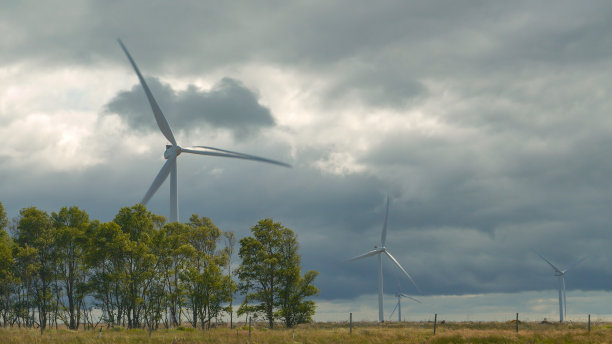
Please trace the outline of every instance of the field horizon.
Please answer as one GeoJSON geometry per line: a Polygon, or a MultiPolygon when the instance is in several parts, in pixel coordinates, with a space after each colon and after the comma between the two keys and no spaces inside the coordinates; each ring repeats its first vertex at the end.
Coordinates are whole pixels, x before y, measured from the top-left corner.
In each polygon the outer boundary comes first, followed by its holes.
{"type": "Polygon", "coordinates": [[[12,328],[0,328],[0,342],[5,343],[144,343],[607,343],[612,342],[612,323],[592,322],[590,332],[586,322],[547,323],[539,322],[519,322],[519,330],[517,334],[515,321],[495,322],[470,321],[438,323],[435,336],[433,322],[387,322],[380,324],[376,322],[355,322],[351,331],[348,322],[323,322],[300,325],[294,328],[267,328],[264,322],[258,322],[253,325],[249,334],[249,327],[241,325],[231,329],[227,326],[220,326],[209,329],[192,328],[183,326],[171,329],[160,329],[150,333],[144,329],[128,329],[121,327],[114,327],[99,326],[93,329],[70,330],[62,327],[45,330],[42,336],[38,329],[12,328]]]}

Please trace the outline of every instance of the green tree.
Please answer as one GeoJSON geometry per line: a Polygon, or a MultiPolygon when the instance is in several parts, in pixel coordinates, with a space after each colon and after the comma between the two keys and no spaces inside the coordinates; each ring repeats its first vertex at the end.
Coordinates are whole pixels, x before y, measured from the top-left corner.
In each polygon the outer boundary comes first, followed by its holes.
{"type": "Polygon", "coordinates": [[[161,266],[166,286],[167,306],[169,313],[169,322],[171,326],[179,326],[181,323],[181,318],[182,310],[185,305],[185,287],[183,284],[183,277],[189,264],[190,258],[196,254],[195,249],[188,243],[190,227],[184,223],[174,222],[165,225],[162,229],[165,240],[163,243],[165,252],[165,258],[162,262],[161,266]]]}
{"type": "Polygon", "coordinates": [[[81,309],[85,298],[87,271],[85,264],[85,257],[87,249],[88,237],[87,235],[90,223],[88,214],[84,211],[75,206],[68,208],[64,207],[57,213],[53,212],[52,217],[57,230],[56,243],[58,258],[58,265],[57,278],[63,282],[65,295],[68,302],[67,309],[69,318],[68,325],[70,329],[78,329],[81,317],[81,309]]]}
{"type": "Polygon", "coordinates": [[[151,336],[152,331],[157,329],[165,311],[167,311],[166,305],[168,301],[168,297],[166,281],[166,272],[168,264],[171,259],[166,233],[162,230],[154,229],[149,248],[153,263],[146,277],[143,304],[143,318],[151,336]]]}
{"type": "MultiPolygon", "coordinates": [[[[232,281],[232,271],[231,267],[232,259],[236,242],[236,238],[233,232],[229,231],[224,233],[225,241],[226,246],[225,249],[227,256],[227,264],[228,278],[232,281]]],[[[234,327],[233,326],[233,299],[235,288],[231,288],[233,289],[230,295],[230,303],[227,308],[227,312],[229,312],[230,316],[230,328],[234,327]]]]}
{"type": "Polygon", "coordinates": [[[192,315],[190,320],[193,327],[197,327],[198,318],[203,329],[207,323],[210,327],[211,320],[218,317],[222,309],[221,305],[230,301],[234,285],[230,277],[222,274],[222,269],[227,263],[228,258],[225,250],[220,250],[216,247],[222,236],[222,231],[208,218],[193,214],[190,219],[187,241],[193,248],[193,253],[185,270],[184,285],[192,315]]]}
{"type": "Polygon", "coordinates": [[[122,276],[125,295],[124,298],[125,308],[128,324],[128,328],[137,328],[141,326],[142,316],[142,312],[146,309],[144,304],[147,300],[147,294],[150,290],[149,280],[155,272],[156,257],[151,253],[152,241],[154,234],[154,218],[152,213],[147,210],[145,206],[139,203],[131,207],[125,207],[120,209],[114,220],[121,228],[123,232],[129,235],[129,241],[123,256],[124,270],[122,276]]]}
{"type": "Polygon", "coordinates": [[[280,287],[278,295],[279,310],[278,314],[288,328],[292,327],[298,324],[311,322],[315,311],[315,305],[313,300],[306,300],[306,298],[318,294],[318,289],[313,285],[314,280],[319,274],[315,271],[308,271],[304,276],[300,276],[300,262],[301,258],[298,252],[299,247],[295,235],[286,235],[280,244],[281,263],[283,273],[280,282],[280,287]]]}
{"type": "Polygon", "coordinates": [[[55,242],[56,232],[51,217],[45,212],[33,207],[21,209],[17,227],[17,243],[23,248],[31,247],[34,251],[35,256],[34,267],[36,267],[36,277],[33,281],[36,305],[38,311],[39,325],[42,333],[46,327],[51,309],[52,293],[51,287],[55,277],[54,275],[57,258],[55,247],[55,242]]]}
{"type": "Polygon", "coordinates": [[[124,299],[126,295],[123,282],[125,278],[124,263],[125,258],[129,245],[129,234],[123,232],[120,226],[114,222],[102,223],[98,221],[94,221],[91,226],[91,232],[86,259],[91,275],[90,283],[99,307],[101,308],[106,322],[111,326],[121,323],[121,320],[124,309],[124,299]]]}
{"type": "Polygon", "coordinates": [[[8,225],[8,218],[2,203],[0,201],[0,230],[4,230],[5,231],[8,225]]]}
{"type": "Polygon", "coordinates": [[[239,256],[243,260],[236,272],[240,281],[239,289],[244,296],[246,301],[241,306],[240,313],[247,311],[264,316],[272,329],[276,319],[282,319],[288,328],[300,323],[311,321],[315,306],[314,302],[304,299],[317,294],[319,290],[312,284],[318,273],[310,270],[304,277],[300,277],[300,262],[301,258],[297,252],[299,248],[294,232],[269,218],[261,220],[251,228],[252,236],[241,238],[239,256]]]}
{"type": "Polygon", "coordinates": [[[10,317],[12,308],[11,297],[17,281],[14,275],[14,270],[13,270],[15,263],[13,255],[14,245],[13,241],[6,232],[6,228],[8,221],[1,202],[0,205],[0,314],[3,326],[6,327],[10,317]]]}
{"type": "Polygon", "coordinates": [[[18,326],[23,325],[27,327],[34,326],[35,309],[37,302],[35,298],[36,294],[36,280],[40,265],[37,260],[38,250],[26,244],[22,246],[15,245],[14,253],[15,261],[15,266],[14,268],[15,274],[18,279],[18,285],[15,292],[17,299],[14,305],[14,312],[18,326]]]}

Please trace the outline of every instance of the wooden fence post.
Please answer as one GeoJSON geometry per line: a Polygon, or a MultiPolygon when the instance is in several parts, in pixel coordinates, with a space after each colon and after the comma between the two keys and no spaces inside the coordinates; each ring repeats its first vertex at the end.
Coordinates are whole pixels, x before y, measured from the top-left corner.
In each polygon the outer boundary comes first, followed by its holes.
{"type": "Polygon", "coordinates": [[[249,333],[248,331],[249,335],[248,333],[249,340],[250,342],[251,334],[251,317],[249,317],[249,333]]]}
{"type": "Polygon", "coordinates": [[[518,334],[519,330],[519,313],[516,313],[516,331],[518,334]]]}
{"type": "Polygon", "coordinates": [[[434,336],[436,334],[437,320],[437,312],[434,317],[434,323],[433,332],[434,336]]]}
{"type": "Polygon", "coordinates": [[[588,318],[588,332],[592,331],[591,330],[591,316],[589,313],[588,318]]]}
{"type": "Polygon", "coordinates": [[[349,316],[349,334],[352,335],[352,326],[353,328],[352,319],[352,311],[349,316]]]}

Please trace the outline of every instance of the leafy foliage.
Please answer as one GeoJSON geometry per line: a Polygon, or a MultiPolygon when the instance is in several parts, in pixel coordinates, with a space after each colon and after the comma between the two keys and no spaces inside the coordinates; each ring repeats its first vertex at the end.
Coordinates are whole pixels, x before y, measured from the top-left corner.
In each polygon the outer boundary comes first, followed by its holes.
{"type": "Polygon", "coordinates": [[[17,280],[15,277],[13,269],[15,262],[13,255],[14,247],[14,243],[5,230],[8,223],[8,221],[1,202],[0,205],[0,314],[3,326],[6,326],[11,316],[11,296],[15,287],[17,280]]]}
{"type": "Polygon", "coordinates": [[[239,255],[242,262],[236,273],[240,281],[239,289],[245,298],[237,314],[251,313],[255,316],[263,316],[268,322],[270,328],[274,327],[274,322],[278,319],[282,319],[286,327],[292,327],[300,323],[311,322],[315,309],[315,305],[313,301],[306,300],[306,298],[317,294],[318,290],[313,284],[314,280],[318,274],[316,271],[310,271],[301,277],[300,256],[297,251],[299,247],[294,232],[269,218],[261,220],[251,228],[252,236],[241,239],[239,255]]]}
{"type": "Polygon", "coordinates": [[[187,321],[208,329],[231,309],[232,296],[236,288],[229,272],[230,247],[222,247],[223,238],[233,237],[233,233],[223,233],[209,218],[193,215],[188,223],[166,223],[165,218],[150,212],[142,204],[121,208],[112,222],[91,221],[87,213],[77,207],[64,207],[50,215],[34,207],[22,209],[16,219],[12,238],[6,231],[8,220],[0,202],[0,318],[3,326],[36,327],[42,330],[62,322],[72,329],[77,329],[81,326],[90,327],[102,322],[111,327],[146,328],[150,332],[162,326],[175,327],[187,321]],[[94,307],[102,312],[93,312],[94,307]]]}

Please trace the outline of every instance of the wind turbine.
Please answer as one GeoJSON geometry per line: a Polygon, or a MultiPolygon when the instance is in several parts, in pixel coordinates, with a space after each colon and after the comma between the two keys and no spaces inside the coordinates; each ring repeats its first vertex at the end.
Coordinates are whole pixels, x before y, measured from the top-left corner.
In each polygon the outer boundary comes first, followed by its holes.
{"type": "Polygon", "coordinates": [[[547,259],[540,254],[536,253],[553,268],[554,272],[554,276],[558,276],[559,286],[559,310],[560,322],[563,322],[564,318],[566,315],[566,294],[564,276],[567,271],[572,267],[578,264],[586,258],[583,258],[571,265],[566,267],[565,269],[560,269],[553,264],[547,259]]]}
{"type": "Polygon", "coordinates": [[[417,299],[402,293],[398,282],[398,287],[397,291],[395,295],[397,298],[397,302],[392,312],[389,316],[389,320],[391,318],[395,311],[396,310],[398,310],[398,322],[401,322],[401,298],[404,297],[414,301],[418,303],[421,303],[421,301],[417,299]]]}
{"type": "Polygon", "coordinates": [[[125,53],[139,79],[151,107],[158,126],[162,133],[171,144],[166,146],[164,157],[167,160],[153,181],[141,202],[144,206],[148,202],[168,176],[170,173],[170,222],[177,222],[179,217],[178,210],[177,173],[177,164],[176,159],[182,153],[234,158],[257,161],[274,164],[286,167],[292,166],[282,162],[251,155],[226,150],[207,146],[196,146],[182,147],[177,144],[170,127],[167,121],[133,59],[122,41],[118,39],[119,44],[125,53]]]}
{"type": "Polygon", "coordinates": [[[378,294],[379,316],[379,322],[384,322],[383,301],[383,284],[382,261],[382,254],[384,254],[407,276],[418,291],[418,287],[412,278],[408,273],[399,263],[387,250],[385,245],[386,241],[387,224],[389,205],[389,197],[387,196],[386,210],[382,232],[381,237],[380,247],[374,245],[374,249],[364,254],[349,259],[349,261],[358,260],[370,256],[377,255],[378,259],[378,294]]]}

